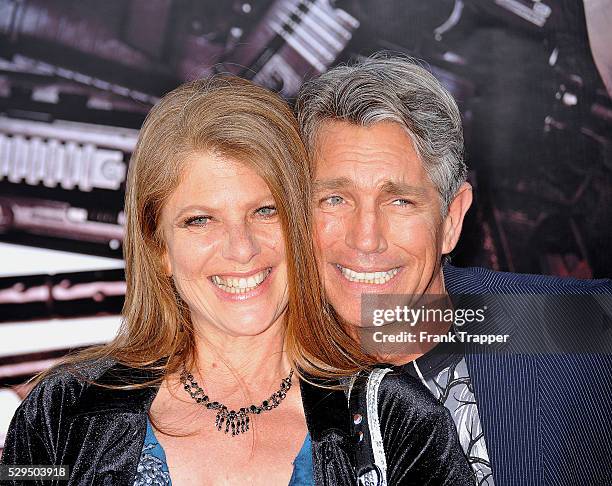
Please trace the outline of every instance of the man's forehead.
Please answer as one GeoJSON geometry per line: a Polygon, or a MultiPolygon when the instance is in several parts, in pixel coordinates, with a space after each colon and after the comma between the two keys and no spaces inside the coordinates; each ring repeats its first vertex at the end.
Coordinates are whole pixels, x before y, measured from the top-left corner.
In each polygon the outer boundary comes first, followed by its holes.
{"type": "Polygon", "coordinates": [[[341,162],[351,162],[364,165],[377,164],[391,164],[412,166],[421,165],[421,159],[410,136],[404,127],[397,123],[384,121],[365,126],[355,124],[342,121],[326,121],[319,126],[312,148],[312,158],[316,165],[335,165],[341,162]]]}
{"type": "Polygon", "coordinates": [[[394,194],[412,194],[421,195],[429,192],[427,186],[431,183],[409,136],[398,123],[382,122],[365,127],[344,122],[326,122],[318,136],[313,155],[315,188],[319,190],[326,189],[335,190],[353,187],[362,188],[374,188],[394,194]]]}

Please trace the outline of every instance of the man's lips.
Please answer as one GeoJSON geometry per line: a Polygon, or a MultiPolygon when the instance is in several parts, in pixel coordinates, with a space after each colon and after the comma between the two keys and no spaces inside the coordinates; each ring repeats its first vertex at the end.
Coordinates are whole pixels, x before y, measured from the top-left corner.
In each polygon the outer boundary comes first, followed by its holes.
{"type": "Polygon", "coordinates": [[[334,265],[340,275],[347,281],[352,283],[379,286],[387,284],[393,280],[397,275],[401,271],[402,267],[397,267],[374,269],[357,269],[335,263],[334,265]]]}

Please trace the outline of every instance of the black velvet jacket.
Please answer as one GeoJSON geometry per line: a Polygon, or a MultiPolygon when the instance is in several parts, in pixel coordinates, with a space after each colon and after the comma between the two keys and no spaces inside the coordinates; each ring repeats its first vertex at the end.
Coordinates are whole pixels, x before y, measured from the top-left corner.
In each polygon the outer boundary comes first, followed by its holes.
{"type": "MultiPolygon", "coordinates": [[[[27,484],[90,485],[132,485],[145,437],[147,413],[157,392],[156,388],[114,390],[91,385],[65,371],[55,373],[36,386],[17,410],[6,438],[2,464],[70,465],[70,480],[61,482],[41,481],[27,484]]],[[[418,381],[407,375],[389,374],[382,382],[379,392],[380,423],[387,461],[389,485],[461,485],[474,484],[470,469],[459,444],[454,423],[449,414],[418,381]]],[[[354,485],[356,481],[354,469],[354,440],[351,436],[351,421],[344,392],[326,390],[300,382],[308,429],[312,438],[314,478],[317,485],[354,485]]],[[[110,361],[83,368],[83,375],[102,383],[132,383],[154,378],[149,372],[137,371],[110,361]]]]}

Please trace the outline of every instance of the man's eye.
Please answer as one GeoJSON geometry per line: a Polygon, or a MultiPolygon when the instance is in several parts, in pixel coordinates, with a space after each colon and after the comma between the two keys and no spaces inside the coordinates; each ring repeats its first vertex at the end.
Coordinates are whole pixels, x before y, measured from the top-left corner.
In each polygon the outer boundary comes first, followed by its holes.
{"type": "Polygon", "coordinates": [[[324,203],[332,206],[336,206],[342,204],[344,201],[342,197],[334,195],[335,196],[331,196],[324,199],[323,200],[324,203]]]}
{"type": "Polygon", "coordinates": [[[266,217],[271,217],[276,215],[277,214],[277,210],[275,206],[265,206],[256,210],[256,213],[261,216],[266,217]]]}
{"type": "Polygon", "coordinates": [[[211,217],[207,216],[195,216],[189,218],[184,221],[185,226],[204,226],[208,224],[208,223],[211,219],[211,217]]]}
{"type": "Polygon", "coordinates": [[[407,199],[400,198],[393,201],[392,202],[393,205],[400,206],[407,206],[412,205],[412,201],[411,201],[407,199]]]}

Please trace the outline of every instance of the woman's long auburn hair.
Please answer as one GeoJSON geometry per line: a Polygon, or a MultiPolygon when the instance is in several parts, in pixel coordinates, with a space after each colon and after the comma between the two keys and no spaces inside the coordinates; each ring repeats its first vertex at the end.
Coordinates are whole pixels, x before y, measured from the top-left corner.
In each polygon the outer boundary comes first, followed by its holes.
{"type": "MultiPolygon", "coordinates": [[[[188,368],[195,363],[195,336],[189,310],[178,294],[171,278],[165,274],[163,263],[165,245],[159,223],[162,208],[180,182],[187,157],[196,153],[212,153],[238,161],[254,169],[267,183],[275,200],[286,245],[288,288],[285,348],[291,363],[302,376],[332,379],[351,375],[374,364],[334,316],[324,299],[316,263],[312,229],[310,173],[306,150],[300,138],[296,119],[285,101],[275,94],[253,83],[231,75],[217,75],[183,84],[162,98],[147,115],[129,165],[125,203],[126,229],[123,249],[127,285],[122,321],[118,334],[110,343],[86,349],[67,356],[57,365],[77,371],[83,363],[98,359],[111,358],[129,367],[156,370],[158,378],[146,383],[111,386],[123,388],[159,384],[165,377],[178,371],[184,363],[188,368]]],[[[53,370],[47,370],[34,379],[38,382],[53,370]]]]}

